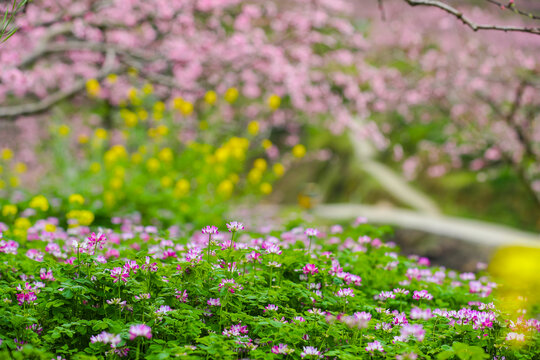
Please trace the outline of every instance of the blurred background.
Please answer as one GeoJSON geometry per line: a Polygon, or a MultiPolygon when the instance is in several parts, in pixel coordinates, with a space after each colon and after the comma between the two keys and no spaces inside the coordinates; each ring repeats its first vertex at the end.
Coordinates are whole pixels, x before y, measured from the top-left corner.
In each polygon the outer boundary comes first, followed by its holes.
{"type": "Polygon", "coordinates": [[[112,0],[38,0],[25,2],[1,1],[4,18],[0,58],[0,219],[4,223],[55,216],[66,224],[109,225],[112,217],[130,215],[144,224],[194,226],[218,223],[233,217],[256,226],[303,221],[323,223],[348,222],[359,217],[395,228],[393,239],[407,252],[429,256],[435,263],[470,271],[489,262],[500,247],[513,246],[521,259],[536,253],[520,249],[540,246],[540,46],[538,1],[447,1],[477,23],[533,29],[529,31],[474,31],[437,7],[410,6],[406,0],[295,0],[283,1],[199,0],[112,0]]]}

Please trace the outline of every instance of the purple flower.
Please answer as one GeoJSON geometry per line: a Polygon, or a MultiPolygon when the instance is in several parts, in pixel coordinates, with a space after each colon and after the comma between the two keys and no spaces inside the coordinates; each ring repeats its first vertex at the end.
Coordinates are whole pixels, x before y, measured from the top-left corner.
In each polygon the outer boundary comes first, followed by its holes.
{"type": "Polygon", "coordinates": [[[226,225],[229,232],[235,232],[240,230],[244,230],[244,226],[243,224],[236,221],[233,221],[227,224],[226,225]]]}
{"type": "Polygon", "coordinates": [[[305,346],[307,347],[303,347],[303,350],[301,354],[300,353],[301,358],[308,357],[321,358],[321,352],[315,347],[309,346],[305,346]]]}
{"type": "Polygon", "coordinates": [[[277,305],[272,304],[268,304],[265,308],[264,312],[269,311],[278,311],[278,309],[279,309],[277,305]]]}
{"type": "Polygon", "coordinates": [[[303,273],[306,275],[310,274],[313,275],[317,273],[318,273],[318,268],[313,264],[306,264],[302,269],[303,273]]]}
{"type": "Polygon", "coordinates": [[[211,306],[221,306],[220,299],[221,298],[210,298],[207,302],[208,305],[211,306]]]}
{"type": "Polygon", "coordinates": [[[139,324],[135,325],[132,325],[129,330],[130,338],[130,340],[133,340],[138,337],[146,337],[147,339],[151,339],[152,337],[151,328],[148,326],[144,324],[139,324]]]}
{"type": "Polygon", "coordinates": [[[344,288],[346,289],[341,289],[337,292],[336,296],[341,297],[354,297],[354,293],[353,289],[349,288],[344,288]]]}
{"type": "Polygon", "coordinates": [[[293,353],[294,351],[294,349],[290,349],[287,344],[283,344],[281,343],[277,345],[272,347],[271,352],[275,354],[283,354],[287,355],[293,353]]]}
{"type": "Polygon", "coordinates": [[[368,352],[372,352],[377,351],[384,352],[384,350],[380,342],[376,340],[374,342],[370,342],[365,349],[368,352]]]}
{"type": "Polygon", "coordinates": [[[219,232],[217,227],[212,225],[213,226],[207,226],[203,228],[202,229],[202,234],[206,234],[213,235],[220,233],[219,232]]]}
{"type": "Polygon", "coordinates": [[[247,326],[242,326],[240,322],[239,324],[235,325],[233,325],[229,328],[224,330],[222,334],[228,337],[235,336],[239,336],[242,334],[247,334],[248,332],[247,326]]]}
{"type": "Polygon", "coordinates": [[[413,295],[413,299],[418,300],[422,299],[431,300],[433,299],[433,296],[426,290],[423,290],[419,291],[414,291],[413,295]]]}
{"type": "Polygon", "coordinates": [[[317,229],[311,228],[307,228],[309,229],[306,229],[304,233],[308,236],[317,236],[319,235],[319,231],[317,229]]]}

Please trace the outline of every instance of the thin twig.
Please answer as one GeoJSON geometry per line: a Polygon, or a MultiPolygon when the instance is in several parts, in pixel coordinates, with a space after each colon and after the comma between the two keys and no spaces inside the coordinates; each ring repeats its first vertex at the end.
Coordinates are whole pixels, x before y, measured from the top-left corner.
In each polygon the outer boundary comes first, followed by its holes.
{"type": "Polygon", "coordinates": [[[540,27],[516,26],[505,26],[495,25],[479,24],[474,22],[457,9],[443,2],[435,0],[403,0],[412,6],[424,6],[435,7],[440,9],[456,17],[463,23],[475,31],[484,30],[494,30],[508,32],[522,32],[540,35],[540,27]]]}

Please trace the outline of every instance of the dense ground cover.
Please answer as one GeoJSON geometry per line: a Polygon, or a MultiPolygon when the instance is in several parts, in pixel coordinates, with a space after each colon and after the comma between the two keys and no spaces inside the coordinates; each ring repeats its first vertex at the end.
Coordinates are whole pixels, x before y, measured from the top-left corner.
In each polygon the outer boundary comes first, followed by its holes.
{"type": "Polygon", "coordinates": [[[395,245],[380,240],[390,229],[372,227],[359,218],[353,226],[335,226],[319,230],[291,225],[279,231],[267,227],[253,231],[234,221],[222,227],[208,226],[199,231],[187,231],[185,227],[162,229],[141,225],[129,218],[113,218],[113,229],[92,230],[84,226],[58,227],[55,217],[31,222],[20,220],[9,226],[2,224],[3,238],[0,243],[1,333],[0,355],[19,359],[50,359],[133,358],[162,359],[170,357],[189,358],[331,358],[350,359],[371,357],[406,359],[425,358],[450,359],[534,359],[540,355],[540,323],[535,319],[526,319],[526,303],[518,304],[519,314],[509,314],[504,303],[492,295],[497,286],[485,273],[461,273],[431,266],[426,258],[400,256],[395,245]]]}

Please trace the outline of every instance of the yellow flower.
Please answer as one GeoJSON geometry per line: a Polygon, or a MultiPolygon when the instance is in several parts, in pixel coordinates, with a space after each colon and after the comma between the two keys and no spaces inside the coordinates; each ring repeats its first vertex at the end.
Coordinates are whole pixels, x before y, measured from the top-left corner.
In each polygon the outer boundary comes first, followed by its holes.
{"type": "Polygon", "coordinates": [[[239,179],[240,179],[238,174],[234,173],[233,173],[229,175],[229,180],[233,183],[235,184],[238,183],[239,179]]]}
{"type": "Polygon", "coordinates": [[[4,166],[0,165],[0,174],[4,173],[3,172],[3,167],[4,166]]]}
{"type": "Polygon", "coordinates": [[[10,186],[13,187],[18,187],[20,182],[20,179],[18,177],[14,176],[13,176],[9,178],[10,182],[10,186]]]}
{"type": "Polygon", "coordinates": [[[66,216],[68,219],[75,220],[77,221],[77,225],[88,226],[93,222],[95,217],[93,213],[87,210],[72,210],[67,213],[66,216]]]}
{"type": "Polygon", "coordinates": [[[171,162],[173,159],[173,151],[169,148],[164,148],[158,153],[158,157],[161,161],[166,162],[171,162]]]}
{"type": "Polygon", "coordinates": [[[306,152],[306,150],[305,146],[301,144],[298,144],[293,147],[292,152],[293,156],[297,158],[301,158],[305,156],[306,152]]]}
{"type": "Polygon", "coordinates": [[[6,185],[5,180],[4,182],[1,178],[0,180],[0,189],[6,188],[5,187],[6,185]]]}
{"type": "Polygon", "coordinates": [[[215,91],[211,90],[205,93],[204,100],[207,104],[212,105],[217,101],[217,94],[215,91]]]}
{"type": "Polygon", "coordinates": [[[280,107],[281,103],[281,99],[278,95],[274,94],[272,94],[268,99],[268,106],[274,111],[278,109],[280,107]]]}
{"type": "Polygon", "coordinates": [[[16,172],[21,174],[26,172],[27,170],[27,165],[21,162],[17,162],[15,166],[15,170],[16,172]]]}
{"type": "Polygon", "coordinates": [[[137,114],[140,120],[142,121],[146,121],[148,118],[148,113],[147,111],[143,109],[139,109],[137,112],[137,114]]]}
{"type": "Polygon", "coordinates": [[[81,195],[76,193],[69,196],[68,200],[70,204],[74,204],[83,205],[85,201],[84,197],[81,195]]]}
{"type": "Polygon", "coordinates": [[[232,193],[234,187],[233,183],[230,180],[226,179],[222,181],[221,181],[217,189],[217,194],[222,197],[225,198],[229,197],[232,193]]]}
{"type": "Polygon", "coordinates": [[[127,95],[128,98],[133,105],[138,106],[142,103],[140,98],[139,98],[137,89],[136,89],[132,87],[128,90],[127,95]]]}
{"type": "Polygon", "coordinates": [[[111,188],[111,189],[115,190],[119,190],[122,188],[123,184],[123,183],[122,179],[118,178],[114,178],[110,180],[109,184],[111,188]]]}
{"type": "Polygon", "coordinates": [[[259,131],[259,123],[256,121],[251,121],[248,125],[247,129],[250,134],[253,135],[257,135],[259,131]]]}
{"type": "Polygon", "coordinates": [[[138,121],[137,115],[134,113],[128,110],[124,111],[126,112],[121,112],[121,114],[127,127],[134,127],[137,125],[138,121]]]}
{"type": "Polygon", "coordinates": [[[8,161],[13,157],[13,152],[12,150],[8,148],[4,148],[1,153],[1,156],[3,160],[8,161]]]}
{"type": "Polygon", "coordinates": [[[262,178],[262,173],[259,169],[255,168],[253,168],[248,174],[248,179],[252,184],[256,184],[259,183],[262,178]]]}
{"type": "Polygon", "coordinates": [[[89,170],[93,173],[97,173],[101,170],[101,166],[100,163],[94,162],[90,164],[89,170]]]}
{"type": "Polygon", "coordinates": [[[233,103],[238,99],[239,93],[238,89],[233,87],[228,89],[227,89],[224,95],[224,99],[228,102],[232,104],[233,103]]]}
{"type": "Polygon", "coordinates": [[[115,84],[117,82],[117,78],[118,78],[116,74],[111,74],[109,75],[108,75],[106,79],[109,84],[115,84]]]}
{"type": "Polygon", "coordinates": [[[142,155],[139,153],[135,153],[131,155],[131,160],[133,164],[138,164],[142,162],[142,155]]]}
{"type": "Polygon", "coordinates": [[[272,185],[266,182],[265,182],[261,184],[260,187],[261,192],[266,195],[270,194],[272,191],[272,185]]]}
{"type": "Polygon", "coordinates": [[[55,232],[56,230],[56,226],[53,224],[46,224],[44,228],[45,231],[51,233],[55,232]]]}
{"type": "Polygon", "coordinates": [[[64,137],[70,134],[70,130],[69,126],[68,126],[64,124],[64,125],[59,126],[58,131],[59,135],[63,137],[64,137]]]}
{"type": "Polygon", "coordinates": [[[108,138],[108,134],[107,130],[103,129],[104,128],[99,128],[95,130],[95,135],[98,139],[105,140],[108,138]]]}
{"type": "Polygon", "coordinates": [[[273,167],[273,170],[276,175],[276,176],[280,177],[284,174],[285,170],[284,166],[280,163],[275,163],[273,167]]]}
{"type": "Polygon", "coordinates": [[[41,195],[38,195],[31,199],[29,206],[30,208],[37,209],[44,211],[46,211],[49,209],[49,205],[48,201],[45,196],[41,195]]]}
{"type": "Polygon", "coordinates": [[[262,147],[265,149],[269,149],[272,145],[272,142],[268,139],[264,139],[262,143],[262,147]]]}
{"type": "Polygon", "coordinates": [[[146,163],[146,166],[149,172],[155,172],[159,170],[161,164],[160,163],[158,159],[154,158],[150,158],[146,163]]]}
{"type": "Polygon", "coordinates": [[[161,125],[156,128],[156,130],[158,135],[163,136],[167,135],[169,133],[169,129],[168,127],[164,125],[161,125]]]}
{"type": "Polygon", "coordinates": [[[190,183],[185,179],[181,179],[176,182],[176,183],[174,192],[176,197],[180,197],[184,196],[189,193],[190,187],[190,183]]]}
{"type": "Polygon", "coordinates": [[[18,210],[17,205],[7,204],[2,207],[2,214],[4,217],[13,216],[17,214],[18,210]]]}
{"type": "Polygon", "coordinates": [[[149,95],[149,94],[153,93],[154,89],[152,85],[148,83],[143,86],[142,91],[145,95],[149,95]]]}
{"type": "Polygon", "coordinates": [[[82,134],[78,136],[78,141],[80,144],[84,144],[88,143],[89,139],[88,135],[82,134]]]}
{"type": "Polygon", "coordinates": [[[89,96],[94,97],[95,97],[99,96],[100,92],[100,85],[97,79],[88,79],[86,83],[86,90],[89,96]]]}
{"type": "Polygon", "coordinates": [[[166,106],[164,102],[160,101],[158,101],[153,105],[153,109],[155,112],[159,112],[161,113],[165,111],[166,110],[166,106]]]}
{"type": "Polygon", "coordinates": [[[173,179],[169,176],[163,176],[160,181],[163,188],[168,188],[172,185],[173,181],[173,179]]]}
{"type": "Polygon", "coordinates": [[[26,230],[32,226],[32,225],[29,219],[27,218],[17,218],[14,224],[15,228],[22,230],[26,230]]]}
{"type": "Polygon", "coordinates": [[[259,158],[254,161],[254,168],[255,168],[263,172],[265,171],[267,167],[267,163],[265,159],[259,158]]]}
{"type": "Polygon", "coordinates": [[[138,70],[136,68],[130,67],[127,72],[129,73],[127,74],[133,77],[137,76],[138,74],[138,70]]]}
{"type": "Polygon", "coordinates": [[[209,126],[208,121],[204,120],[201,120],[199,124],[199,128],[202,130],[207,130],[209,126]]]}

